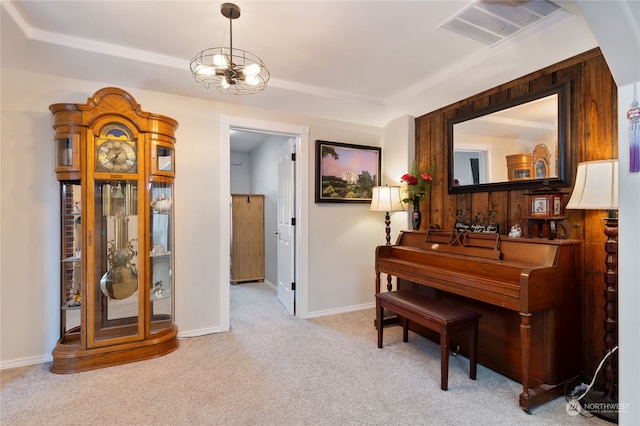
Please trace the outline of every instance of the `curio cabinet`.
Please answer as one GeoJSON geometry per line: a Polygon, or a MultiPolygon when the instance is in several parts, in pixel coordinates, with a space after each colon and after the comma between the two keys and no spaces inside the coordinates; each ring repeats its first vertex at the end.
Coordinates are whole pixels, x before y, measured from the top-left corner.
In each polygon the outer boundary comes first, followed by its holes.
{"type": "Polygon", "coordinates": [[[104,88],[95,93],[85,104],[60,103],[51,105],[50,110],[54,117],[55,170],[60,186],[60,338],[53,352],[52,372],[71,373],[151,358],[169,353],[178,347],[177,328],[174,319],[174,225],[175,132],[179,124],[171,118],[142,111],[140,106],[130,94],[118,88],[104,88]]]}

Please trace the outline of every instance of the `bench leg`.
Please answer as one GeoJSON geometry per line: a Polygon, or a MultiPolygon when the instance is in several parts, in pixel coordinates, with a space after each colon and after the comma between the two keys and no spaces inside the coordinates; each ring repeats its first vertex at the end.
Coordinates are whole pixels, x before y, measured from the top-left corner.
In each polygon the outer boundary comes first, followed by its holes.
{"type": "Polygon", "coordinates": [[[408,319],[404,318],[401,318],[402,322],[403,330],[403,340],[404,342],[408,342],[408,327],[409,323],[408,319]]]}
{"type": "Polygon", "coordinates": [[[441,389],[445,392],[448,388],[448,379],[449,357],[449,335],[447,331],[447,327],[443,326],[440,330],[441,361],[441,389]]]}
{"type": "Polygon", "coordinates": [[[469,377],[474,380],[476,380],[477,366],[477,355],[478,347],[477,349],[478,335],[478,322],[476,319],[470,332],[470,358],[469,356],[470,364],[470,373],[469,377]]]}
{"type": "Polygon", "coordinates": [[[376,299],[376,323],[378,335],[378,348],[382,348],[383,346],[383,308],[381,303],[379,299],[377,297],[376,299]]]}

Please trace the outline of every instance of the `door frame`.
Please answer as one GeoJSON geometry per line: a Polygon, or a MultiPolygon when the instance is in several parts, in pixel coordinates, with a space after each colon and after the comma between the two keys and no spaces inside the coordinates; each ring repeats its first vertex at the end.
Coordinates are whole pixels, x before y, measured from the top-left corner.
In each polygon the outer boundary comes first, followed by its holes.
{"type": "Polygon", "coordinates": [[[308,314],[308,237],[309,231],[308,222],[309,167],[305,167],[309,162],[309,127],[224,115],[220,116],[220,197],[221,203],[219,227],[220,231],[219,248],[220,258],[219,295],[220,329],[225,331],[230,329],[230,272],[229,267],[231,259],[230,246],[231,237],[230,232],[231,217],[229,204],[230,196],[230,129],[236,129],[279,134],[295,137],[296,149],[296,164],[295,177],[296,181],[295,196],[296,231],[295,236],[295,273],[296,291],[295,295],[296,315],[301,318],[307,318],[308,314]]]}

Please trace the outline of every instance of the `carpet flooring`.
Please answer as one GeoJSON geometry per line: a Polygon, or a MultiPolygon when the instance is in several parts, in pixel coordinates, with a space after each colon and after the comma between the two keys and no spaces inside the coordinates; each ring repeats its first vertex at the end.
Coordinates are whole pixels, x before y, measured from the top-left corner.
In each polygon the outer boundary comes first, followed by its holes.
{"type": "Polygon", "coordinates": [[[479,364],[476,382],[468,378],[468,358],[451,355],[448,392],[440,391],[440,357],[438,344],[411,333],[408,344],[403,342],[401,327],[385,328],[385,348],[377,349],[373,309],[303,320],[287,314],[277,300],[274,288],[267,283],[247,283],[231,286],[231,330],[225,333],[182,339],[176,351],[155,359],[75,374],[59,375],[49,372],[49,363],[0,371],[0,423],[4,426],[53,425],[255,425],[276,426],[319,425],[595,425],[611,424],[587,414],[569,415],[566,409],[567,401],[561,397],[534,409],[529,415],[518,407],[521,385],[479,364]]]}

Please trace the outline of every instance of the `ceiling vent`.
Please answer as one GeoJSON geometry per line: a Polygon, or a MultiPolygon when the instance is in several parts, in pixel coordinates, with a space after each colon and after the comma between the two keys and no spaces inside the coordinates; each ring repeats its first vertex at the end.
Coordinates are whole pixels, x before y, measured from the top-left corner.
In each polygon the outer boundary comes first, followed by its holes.
{"type": "Polygon", "coordinates": [[[551,1],[545,0],[506,1],[502,0],[479,0],[466,7],[439,27],[479,42],[485,45],[490,46],[516,34],[524,29],[563,9],[551,1]]]}

